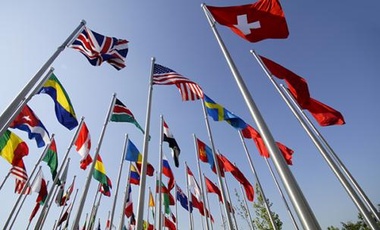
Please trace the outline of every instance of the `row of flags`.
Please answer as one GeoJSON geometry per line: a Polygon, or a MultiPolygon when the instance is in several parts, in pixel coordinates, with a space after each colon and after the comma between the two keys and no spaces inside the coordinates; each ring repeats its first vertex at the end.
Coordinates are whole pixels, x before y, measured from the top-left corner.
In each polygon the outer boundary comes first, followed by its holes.
{"type": "MultiPolygon", "coordinates": [[[[215,21],[232,29],[234,33],[251,42],[256,42],[270,38],[287,38],[289,34],[284,14],[278,0],[260,0],[256,3],[239,6],[225,7],[205,6],[215,21]]],[[[192,81],[168,67],[155,63],[153,67],[152,85],[175,85],[179,90],[183,101],[196,100],[203,100],[208,115],[215,121],[225,121],[240,132],[244,138],[253,140],[262,156],[269,157],[269,153],[265,146],[261,136],[254,128],[205,94],[200,85],[192,81]]],[[[290,91],[302,109],[308,110],[321,126],[340,125],[346,123],[341,113],[311,97],[306,80],[264,56],[259,57],[274,76],[285,81],[290,91]]],[[[93,66],[100,66],[104,61],[119,70],[126,66],[125,61],[128,51],[128,40],[105,36],[95,32],[84,26],[80,33],[70,46],[84,55],[93,66]]],[[[9,127],[16,128],[28,132],[28,137],[35,140],[38,148],[51,144],[43,159],[50,168],[53,179],[57,176],[58,161],[56,147],[54,139],[50,140],[49,132],[26,103],[22,110],[9,127]]],[[[12,173],[16,178],[16,191],[21,192],[20,188],[24,188],[28,176],[22,158],[28,155],[28,146],[13,132],[8,129],[0,139],[0,155],[12,165],[12,173]]],[[[68,129],[72,130],[78,126],[78,121],[68,94],[56,76],[53,73],[36,94],[48,94],[54,101],[57,120],[68,129]]],[[[254,194],[253,187],[241,171],[222,154],[216,154],[217,160],[212,153],[212,149],[203,142],[197,138],[199,160],[209,163],[215,173],[215,162],[219,165],[223,177],[225,172],[230,172],[234,177],[244,188],[248,200],[253,201],[254,194]]],[[[74,143],[81,158],[79,167],[85,170],[93,161],[89,153],[91,146],[91,139],[87,127],[84,122],[74,143]]],[[[130,172],[130,183],[137,185],[139,183],[141,166],[143,156],[129,139],[125,160],[132,162],[130,172]]],[[[144,135],[144,131],[131,112],[120,100],[116,98],[110,119],[114,122],[132,122],[144,135]]],[[[112,183],[108,177],[100,155],[97,155],[94,164],[94,171],[92,176],[99,182],[101,193],[109,197],[112,183]]],[[[163,141],[167,142],[172,150],[172,154],[175,166],[179,168],[180,162],[179,158],[180,149],[166,122],[163,122],[163,141]]],[[[204,213],[200,199],[200,189],[190,169],[186,165],[189,184],[195,195],[191,196],[192,207],[197,207],[204,215],[209,216],[208,212],[204,213]]],[[[169,178],[167,188],[160,184],[161,190],[165,194],[169,193],[175,186],[179,191],[168,161],[164,156],[162,173],[169,178]]],[[[291,166],[293,150],[280,143],[276,142],[287,163],[291,166]]],[[[43,184],[44,179],[40,179],[39,186],[32,187],[28,191],[43,191],[37,198],[37,204],[43,203],[43,198],[46,194],[43,184]]],[[[221,193],[217,186],[205,177],[208,192],[216,193],[221,201],[221,193]]],[[[154,172],[153,166],[148,163],[147,175],[153,176],[154,172]]],[[[183,192],[177,192],[177,200],[184,196],[183,192]]],[[[179,200],[182,206],[186,206],[184,200],[179,200]]],[[[60,183],[66,183],[61,177],[60,183]]],[[[62,199],[58,202],[62,204],[62,199]]],[[[167,221],[165,216],[165,226],[167,221]]]]}

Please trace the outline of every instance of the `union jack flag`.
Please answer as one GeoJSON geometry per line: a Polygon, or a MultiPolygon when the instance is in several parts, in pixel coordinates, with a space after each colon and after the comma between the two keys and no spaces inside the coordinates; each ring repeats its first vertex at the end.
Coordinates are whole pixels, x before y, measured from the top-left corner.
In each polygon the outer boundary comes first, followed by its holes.
{"type": "Polygon", "coordinates": [[[199,85],[183,76],[177,73],[173,70],[171,69],[158,64],[154,64],[153,79],[153,84],[162,85],[170,85],[175,84],[179,90],[184,101],[193,100],[197,100],[203,98],[203,91],[199,85]]]}
{"type": "Polygon", "coordinates": [[[128,41],[124,39],[118,39],[114,37],[108,37],[97,33],[85,27],[83,30],[74,41],[70,47],[77,50],[80,52],[87,58],[91,65],[95,66],[99,66],[105,61],[112,65],[118,70],[119,70],[125,67],[125,59],[127,55],[128,51],[128,41]]]}

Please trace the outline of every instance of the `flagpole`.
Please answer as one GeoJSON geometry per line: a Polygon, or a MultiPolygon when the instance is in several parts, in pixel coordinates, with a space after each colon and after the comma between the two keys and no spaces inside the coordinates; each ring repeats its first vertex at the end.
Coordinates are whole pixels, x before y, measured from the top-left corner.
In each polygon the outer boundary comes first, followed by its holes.
{"type": "Polygon", "coordinates": [[[137,218],[136,225],[137,229],[143,229],[143,224],[144,204],[145,198],[146,176],[147,169],[148,155],[148,145],[149,139],[150,119],[151,105],[153,85],[152,84],[153,68],[155,60],[154,56],[151,59],[151,70],[149,84],[148,96],[147,107],[146,119],[145,128],[144,141],[142,161],[141,172],[140,182],[139,195],[137,210],[138,210],[137,214],[137,218]]]}
{"type": "MultiPolygon", "coordinates": [[[[43,152],[38,160],[35,165],[33,169],[31,174],[25,182],[25,183],[15,204],[12,209],[10,214],[9,215],[4,227],[3,228],[4,230],[7,229],[8,226],[11,219],[12,218],[17,206],[22,198],[23,195],[27,188],[30,181],[30,178],[33,176],[37,169],[44,156],[48,150],[54,137],[54,135],[53,133],[50,139],[50,143],[47,143],[47,144],[43,152]]],[[[21,204],[19,208],[20,210],[21,208],[21,204]]]]}
{"type": "Polygon", "coordinates": [[[254,229],[253,223],[254,223],[252,218],[251,213],[249,209],[248,203],[246,199],[246,197],[243,190],[243,187],[240,183],[240,189],[242,196],[244,202],[245,208],[246,209],[248,213],[249,223],[249,227],[252,229],[254,229]]]}
{"type": "MultiPolygon", "coordinates": [[[[54,180],[45,200],[45,203],[41,212],[45,210],[50,199],[52,195],[54,187],[57,184],[59,176],[61,173],[66,162],[70,151],[75,139],[77,138],[79,131],[82,126],[84,118],[85,117],[81,117],[81,120],[68,148],[66,152],[61,165],[54,180]]],[[[38,227],[41,222],[43,217],[40,215],[36,225],[38,227]]]]}
{"type": "Polygon", "coordinates": [[[185,160],[185,169],[186,183],[186,187],[188,199],[189,216],[189,222],[190,230],[194,229],[193,228],[193,222],[192,218],[193,220],[192,212],[190,211],[191,209],[191,204],[190,202],[192,198],[192,196],[190,196],[189,186],[188,175],[187,168],[187,164],[185,160]]]}
{"type": "MultiPolygon", "coordinates": [[[[97,215],[98,207],[99,209],[101,199],[103,194],[101,193],[100,192],[99,198],[96,205],[94,209],[93,218],[95,219],[97,215]]],[[[94,228],[94,225],[92,225],[90,229],[91,230],[95,229],[94,228]]],[[[94,222],[95,224],[95,221],[94,222]]]]}
{"type": "MultiPolygon", "coordinates": [[[[129,168],[127,176],[126,184],[126,188],[123,201],[122,206],[121,218],[119,226],[119,230],[123,230],[123,226],[124,226],[125,219],[124,214],[125,216],[125,211],[127,199],[131,199],[129,195],[130,195],[129,192],[130,183],[131,165],[131,161],[129,164],[129,168]]],[[[128,136],[127,137],[128,139],[128,136]]],[[[129,139],[128,140],[129,142],[129,139]]]]}
{"type": "Polygon", "coordinates": [[[197,135],[193,134],[193,138],[195,147],[195,155],[197,162],[198,173],[199,177],[198,177],[201,184],[202,194],[202,202],[204,203],[204,207],[203,205],[205,215],[204,217],[205,225],[208,230],[210,229],[209,222],[207,215],[206,201],[205,196],[204,181],[201,175],[202,175],[202,171],[201,170],[199,161],[199,157],[197,153],[199,148],[196,140],[196,136],[197,135]]]}
{"type": "Polygon", "coordinates": [[[226,177],[224,177],[224,183],[225,185],[228,198],[229,201],[228,201],[230,205],[230,213],[232,213],[233,221],[234,221],[235,229],[238,230],[238,227],[235,215],[235,212],[232,205],[232,201],[231,199],[229,190],[227,182],[226,177]]]}
{"type": "Polygon", "coordinates": [[[177,189],[177,185],[175,182],[176,189],[176,193],[175,198],[176,196],[175,205],[175,210],[176,218],[175,225],[177,230],[178,228],[178,219],[179,221],[178,213],[178,209],[177,205],[178,207],[178,202],[177,202],[178,200],[177,195],[178,197],[177,189]]]}
{"type": "Polygon", "coordinates": [[[120,181],[120,179],[122,171],[123,164],[125,160],[126,149],[126,145],[128,141],[128,134],[125,134],[125,139],[122,156],[121,161],[119,168],[119,171],[117,181],[116,189],[115,193],[114,198],[112,209],[110,216],[110,224],[112,230],[113,218],[118,194],[119,187],[120,181]]]}
{"type": "MultiPolygon", "coordinates": [[[[163,158],[163,151],[162,147],[163,139],[163,115],[160,115],[160,131],[159,158],[159,181],[158,202],[158,216],[161,217],[162,215],[162,188],[162,172],[163,162],[162,164],[163,158]]],[[[159,218],[158,221],[158,228],[161,229],[162,227],[162,218],[159,218]]]]}
{"type": "MultiPolygon", "coordinates": [[[[64,210],[65,205],[68,197],[65,197],[64,201],[64,205],[63,205],[58,219],[60,219],[62,217],[64,210]]],[[[71,185],[74,183],[76,176],[75,174],[72,182],[71,185]]],[[[53,229],[55,229],[54,227],[53,229]]]]}
{"type": "Polygon", "coordinates": [[[279,192],[282,198],[292,221],[294,228],[294,229],[299,230],[299,228],[293,215],[285,197],[279,184],[276,177],[275,176],[267,158],[264,158],[268,168],[274,181],[279,192]]]}
{"type": "Polygon", "coordinates": [[[214,143],[208,118],[206,111],[204,99],[202,99],[202,105],[203,113],[209,138],[211,144],[212,152],[214,160],[215,167],[219,185],[221,192],[224,209],[226,216],[228,227],[230,230],[233,229],[233,225],[229,211],[228,205],[226,201],[227,201],[226,193],[224,188],[222,179],[221,178],[221,170],[219,164],[219,159],[216,152],[214,143]]]}
{"type": "Polygon", "coordinates": [[[221,217],[223,228],[223,230],[227,229],[226,228],[225,222],[226,222],[223,215],[223,209],[220,201],[219,200],[219,205],[221,217]]]}
{"type": "MultiPolygon", "coordinates": [[[[150,207],[148,202],[147,218],[147,222],[150,223],[149,221],[150,215],[150,207]]],[[[149,187],[149,203],[150,201],[151,187],[149,187]]]]}
{"type": "Polygon", "coordinates": [[[5,110],[0,117],[0,123],[1,124],[0,134],[1,137],[7,129],[9,125],[12,115],[14,115],[14,111],[21,103],[30,91],[31,91],[42,75],[45,72],[58,56],[65,48],[74,38],[81,29],[85,26],[86,22],[85,20],[82,20],[78,26],[69,36],[63,43],[62,45],[58,47],[56,51],[53,54],[41,68],[27,84],[5,110]]]}
{"type": "MultiPolygon", "coordinates": [[[[153,215],[154,221],[154,226],[156,229],[157,220],[155,219],[159,218],[157,216],[157,207],[158,203],[156,202],[155,202],[154,213],[156,215],[153,215]]],[[[156,170],[155,174],[156,174],[155,178],[156,190],[154,194],[155,194],[155,201],[158,201],[157,200],[157,189],[159,185],[158,184],[158,174],[156,170]]]]}
{"type": "MultiPolygon", "coordinates": [[[[292,96],[284,86],[281,86],[282,92],[286,94],[286,102],[291,109],[293,113],[296,117],[316,146],[325,160],[340,182],[356,206],[367,222],[369,226],[373,229],[380,229],[377,225],[376,222],[369,212],[367,208],[354,190],[350,183],[349,183],[347,179],[340,170],[337,165],[327,151],[320,141],[319,141],[317,136],[311,129],[304,121],[305,118],[308,119],[305,115],[303,118],[300,115],[300,109],[297,110],[295,107],[296,102],[292,96]],[[291,100],[291,104],[289,100],[291,100]]],[[[311,124],[311,122],[308,123],[311,124]]]]}
{"type": "Polygon", "coordinates": [[[249,163],[253,174],[254,174],[256,181],[264,200],[264,205],[269,217],[271,223],[274,230],[276,230],[278,229],[273,218],[273,215],[268,204],[268,200],[267,200],[262,187],[256,171],[251,157],[249,153],[243,137],[241,131],[238,131],[244,149],[249,163]]]}
{"type": "Polygon", "coordinates": [[[91,220],[92,221],[95,208],[97,199],[99,192],[99,190],[101,185],[99,182],[94,198],[93,203],[91,209],[89,220],[89,225],[87,226],[87,230],[90,230],[91,229],[91,225],[94,223],[91,224],[91,220]]]}
{"type": "MultiPolygon", "coordinates": [[[[52,197],[56,197],[58,190],[59,189],[54,189],[54,193],[52,197]]],[[[57,225],[57,220],[55,224],[54,222],[53,228],[54,230],[56,223],[57,225]]],[[[49,208],[47,209],[50,209],[50,205],[49,208]]],[[[51,201],[50,204],[52,203],[51,201]]]]}
{"type": "MultiPolygon", "coordinates": [[[[209,211],[210,225],[212,230],[213,230],[213,224],[211,216],[211,208],[209,203],[208,194],[206,190],[208,189],[204,190],[205,196],[207,202],[207,206],[209,211]]],[[[203,172],[203,180],[205,176],[203,172]]]]}
{"type": "Polygon", "coordinates": [[[236,67],[215,26],[215,22],[212,21],[204,3],[202,7],[212,29],[215,36],[224,55],[232,73],[245,101],[256,124],[267,148],[270,153],[272,159],[293,204],[305,229],[321,229],[308,203],[283,157],[275,142],[273,137],[266,124],[262,116],[236,67]]]}
{"type": "Polygon", "coordinates": [[[109,122],[112,110],[114,106],[116,98],[116,93],[114,93],[111,102],[109,109],[106,116],[98,143],[98,144],[95,150],[95,154],[93,159],[94,159],[89,170],[84,188],[80,202],[75,219],[72,225],[72,230],[77,230],[75,229],[79,228],[79,223],[85,202],[88,191],[91,181],[92,176],[94,169],[95,164],[97,160],[103,139],[106,129],[107,125],[109,122]]]}
{"type": "Polygon", "coordinates": [[[7,180],[10,174],[10,170],[7,175],[5,177],[1,185],[0,186],[0,191],[7,180]]]}

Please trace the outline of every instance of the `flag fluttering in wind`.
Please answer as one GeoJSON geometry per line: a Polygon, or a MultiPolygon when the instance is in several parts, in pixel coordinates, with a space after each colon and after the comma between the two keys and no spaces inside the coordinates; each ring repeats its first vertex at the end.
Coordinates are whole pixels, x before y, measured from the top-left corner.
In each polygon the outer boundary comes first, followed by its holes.
{"type": "MultiPolygon", "coordinates": [[[[199,158],[202,162],[209,163],[212,170],[212,171],[216,173],[215,162],[212,151],[212,149],[204,143],[204,142],[197,138],[196,140],[197,142],[198,150],[198,154],[199,158]]],[[[224,176],[224,172],[221,171],[222,176],[224,176]]]]}
{"type": "Polygon", "coordinates": [[[10,170],[10,174],[15,177],[15,193],[21,194],[24,188],[25,187],[26,187],[23,193],[24,194],[29,194],[31,193],[31,189],[29,185],[25,182],[28,180],[28,175],[22,158],[20,159],[12,165],[12,167],[10,170]]]}
{"type": "Polygon", "coordinates": [[[85,122],[83,122],[81,128],[75,141],[76,150],[79,154],[81,157],[80,164],[80,168],[84,170],[88,167],[87,166],[91,164],[93,160],[90,154],[91,144],[91,137],[89,131],[85,122]]]}
{"type": "Polygon", "coordinates": [[[50,142],[49,135],[49,133],[43,124],[40,120],[35,114],[30,107],[26,104],[25,104],[22,110],[12,122],[9,127],[12,128],[16,128],[27,132],[28,134],[29,139],[35,139],[36,142],[38,147],[42,147],[46,145],[46,144],[50,142]]]}
{"type": "Polygon", "coordinates": [[[307,83],[305,79],[299,76],[291,71],[269,59],[262,56],[260,56],[261,59],[272,74],[277,78],[285,80],[290,92],[294,97],[297,102],[301,108],[309,111],[315,119],[321,126],[340,125],[345,124],[344,118],[340,112],[318,101],[311,97],[309,91],[307,83]]]}
{"type": "Polygon", "coordinates": [[[114,122],[126,122],[133,123],[137,128],[141,130],[144,135],[144,131],[143,129],[137,121],[132,113],[120,100],[116,98],[115,104],[113,109],[112,112],[110,120],[114,122]]]}
{"type": "Polygon", "coordinates": [[[39,94],[43,93],[47,94],[51,97],[55,104],[55,113],[57,118],[60,123],[68,129],[71,130],[77,127],[78,123],[75,112],[69,97],[66,91],[58,79],[53,73],[49,78],[42,87],[38,93],[39,94]]]}
{"type": "Polygon", "coordinates": [[[192,172],[188,166],[186,166],[187,175],[188,179],[188,184],[190,189],[192,188],[194,191],[195,195],[199,200],[201,196],[201,190],[199,185],[194,176],[192,172]]]}
{"type": "Polygon", "coordinates": [[[34,192],[38,193],[38,195],[36,201],[36,205],[33,210],[30,216],[29,221],[31,221],[39,210],[40,205],[43,205],[48,192],[47,191],[47,187],[46,182],[44,178],[43,173],[40,169],[34,180],[31,186],[31,190],[34,192]]]}
{"type": "Polygon", "coordinates": [[[214,121],[225,121],[235,128],[239,130],[244,129],[247,125],[243,120],[219,104],[218,104],[206,95],[204,95],[204,102],[206,110],[209,116],[213,118],[214,121]]]}
{"type": "Polygon", "coordinates": [[[153,77],[153,84],[160,85],[176,85],[179,90],[180,93],[183,101],[196,100],[203,98],[203,92],[200,86],[196,83],[192,81],[171,69],[167,67],[158,64],[154,64],[153,77]]]}
{"type": "Polygon", "coordinates": [[[215,20],[220,24],[228,27],[236,34],[250,42],[257,42],[266,39],[274,38],[275,39],[282,39],[288,37],[289,33],[283,10],[278,0],[260,0],[255,3],[237,6],[219,7],[211,6],[207,6],[207,8],[210,12],[215,20]]]}
{"type": "Polygon", "coordinates": [[[125,67],[125,61],[128,51],[128,41],[124,39],[118,39],[114,37],[110,37],[102,35],[91,30],[86,27],[82,31],[78,36],[71,46],[72,48],[77,50],[83,54],[87,58],[91,65],[95,66],[99,66],[105,61],[110,64],[118,70],[119,70],[125,67]]]}
{"type": "Polygon", "coordinates": [[[190,210],[189,208],[189,204],[188,197],[186,195],[178,185],[176,185],[176,197],[177,201],[179,201],[182,207],[188,211],[192,212],[193,208],[190,201],[190,210]]]}
{"type": "Polygon", "coordinates": [[[74,188],[75,184],[75,178],[74,178],[71,184],[67,189],[63,195],[61,199],[61,205],[66,205],[70,198],[74,188]]]}
{"type": "Polygon", "coordinates": [[[62,201],[63,195],[65,190],[65,186],[67,181],[67,177],[69,165],[69,161],[68,160],[65,166],[64,170],[61,175],[60,180],[59,190],[58,191],[56,197],[55,202],[58,206],[62,206],[66,204],[63,202],[62,201]]]}
{"type": "Polygon", "coordinates": [[[172,150],[172,154],[174,161],[176,167],[179,167],[179,161],[180,149],[174,137],[165,121],[163,121],[163,134],[164,136],[163,141],[167,142],[172,150]]]}
{"type": "Polygon", "coordinates": [[[205,179],[206,191],[210,193],[214,193],[218,195],[219,199],[219,201],[223,203],[223,201],[222,197],[221,192],[217,185],[216,185],[209,179],[205,176],[204,177],[205,179]]]}
{"type": "Polygon", "coordinates": [[[93,177],[102,185],[101,188],[102,193],[106,196],[110,196],[110,189],[112,188],[112,184],[111,181],[106,174],[106,171],[103,163],[101,158],[99,154],[98,153],[94,168],[93,177]]]}
{"type": "Polygon", "coordinates": [[[56,142],[55,144],[55,139],[53,139],[50,144],[49,148],[46,153],[42,160],[42,161],[46,162],[50,169],[52,176],[52,178],[53,182],[57,174],[58,160],[56,142]]]}
{"type": "Polygon", "coordinates": [[[133,204],[131,194],[131,187],[129,184],[129,188],[128,195],[125,207],[124,213],[127,217],[131,217],[133,214],[133,204]]]}
{"type": "Polygon", "coordinates": [[[5,130],[7,131],[0,138],[0,155],[7,161],[11,164],[13,165],[17,165],[19,160],[21,159],[29,153],[29,149],[26,143],[19,137],[15,134],[9,130],[5,130]]]}
{"type": "Polygon", "coordinates": [[[61,226],[62,223],[66,221],[67,221],[72,209],[72,204],[71,202],[69,206],[68,206],[63,214],[59,220],[58,219],[57,226],[61,226]]]}
{"type": "Polygon", "coordinates": [[[169,219],[166,217],[164,217],[164,226],[166,227],[170,230],[176,230],[175,224],[169,219]]]}
{"type": "Polygon", "coordinates": [[[131,184],[138,185],[140,184],[140,174],[136,167],[131,163],[130,166],[130,177],[129,181],[131,184]]]}
{"type": "Polygon", "coordinates": [[[231,173],[240,184],[242,184],[245,190],[247,198],[249,201],[253,201],[254,197],[254,191],[253,187],[250,182],[249,182],[241,171],[224,156],[222,154],[218,154],[223,165],[224,170],[231,173]]]}
{"type": "Polygon", "coordinates": [[[171,169],[168,161],[165,155],[164,154],[162,161],[162,172],[165,176],[169,178],[168,184],[168,188],[170,192],[174,187],[175,183],[174,175],[171,169]]]}
{"type": "MultiPolygon", "coordinates": [[[[139,170],[140,172],[142,161],[142,155],[140,152],[131,140],[128,140],[128,142],[127,146],[125,160],[135,162],[137,167],[139,170]]],[[[154,172],[154,168],[149,162],[147,165],[147,172],[146,172],[148,176],[153,176],[154,172]]]]}

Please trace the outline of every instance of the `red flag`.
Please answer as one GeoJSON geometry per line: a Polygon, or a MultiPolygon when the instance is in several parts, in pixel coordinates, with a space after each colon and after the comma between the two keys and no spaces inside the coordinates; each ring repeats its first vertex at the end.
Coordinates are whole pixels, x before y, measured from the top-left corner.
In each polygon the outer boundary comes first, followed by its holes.
{"type": "Polygon", "coordinates": [[[31,221],[34,217],[35,215],[38,211],[39,210],[39,206],[43,204],[47,195],[47,187],[46,182],[43,175],[42,171],[39,171],[31,186],[31,190],[38,193],[38,195],[36,201],[36,205],[33,210],[30,216],[29,221],[31,221]]]}
{"type": "Polygon", "coordinates": [[[225,170],[226,171],[231,172],[231,173],[240,184],[242,184],[245,190],[247,198],[249,201],[253,201],[254,195],[254,191],[253,187],[250,183],[246,178],[242,172],[225,157],[221,154],[220,153],[220,158],[223,163],[225,170]]]}
{"type": "Polygon", "coordinates": [[[169,178],[168,185],[168,187],[169,191],[173,189],[175,184],[174,174],[173,173],[171,169],[168,161],[166,157],[164,155],[162,161],[163,166],[162,168],[163,172],[162,173],[169,178]]]}
{"type": "Polygon", "coordinates": [[[164,226],[166,227],[170,230],[176,230],[175,224],[170,220],[166,217],[165,216],[164,222],[164,226]]]}
{"type": "MultiPolygon", "coordinates": [[[[154,172],[154,168],[148,161],[147,163],[147,169],[146,174],[149,176],[153,176],[154,172]]],[[[137,162],[136,161],[136,166],[140,173],[141,175],[141,163],[137,162]]]]}
{"type": "Polygon", "coordinates": [[[77,138],[75,142],[76,150],[79,154],[81,157],[80,164],[80,168],[84,170],[86,169],[88,165],[92,162],[92,159],[89,153],[89,152],[91,148],[91,139],[90,134],[85,122],[84,121],[80,130],[77,138]]]}
{"type": "Polygon", "coordinates": [[[191,192],[191,199],[193,207],[198,209],[200,213],[200,214],[204,216],[205,215],[204,210],[204,206],[203,202],[198,200],[197,197],[195,197],[191,192]]]}
{"type": "MultiPolygon", "coordinates": [[[[173,196],[165,185],[161,183],[161,193],[163,193],[168,194],[169,198],[169,205],[175,205],[175,200],[173,196]]],[[[160,192],[159,191],[158,182],[157,180],[156,193],[160,192]]]]}
{"type": "Polygon", "coordinates": [[[228,27],[235,33],[241,37],[251,42],[257,42],[265,39],[274,38],[288,38],[289,33],[284,13],[278,0],[260,0],[252,4],[237,6],[222,7],[206,6],[216,21],[220,24],[228,27]]]}
{"type": "Polygon", "coordinates": [[[306,80],[280,65],[262,56],[260,56],[265,65],[274,76],[280,79],[284,79],[288,87],[290,92],[294,97],[297,102],[301,108],[309,111],[315,119],[321,126],[340,125],[345,124],[344,118],[340,112],[312,98],[311,98],[306,80]]]}
{"type": "MultiPolygon", "coordinates": [[[[247,124],[247,127],[241,131],[244,138],[246,138],[253,139],[259,152],[261,156],[268,158],[270,155],[260,134],[251,126],[247,124]]],[[[286,146],[279,142],[276,142],[276,143],[288,165],[292,165],[292,155],[294,151],[286,146]]]]}
{"type": "Polygon", "coordinates": [[[219,197],[219,201],[223,203],[221,192],[219,188],[205,176],[206,191],[210,193],[216,193],[218,196],[219,197]]]}

